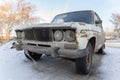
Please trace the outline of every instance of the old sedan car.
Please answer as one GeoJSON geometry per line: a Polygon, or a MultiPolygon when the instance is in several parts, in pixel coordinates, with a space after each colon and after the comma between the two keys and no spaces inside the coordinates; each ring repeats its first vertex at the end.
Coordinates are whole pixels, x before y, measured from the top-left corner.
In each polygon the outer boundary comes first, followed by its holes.
{"type": "Polygon", "coordinates": [[[31,60],[39,60],[43,53],[44,54],[49,55],[53,57],[58,57],[72,59],[75,61],[76,69],[78,73],[84,74],[88,74],[90,71],[92,63],[92,59],[93,53],[97,52],[102,53],[105,46],[104,42],[105,42],[104,34],[102,24],[102,22],[98,15],[94,11],[90,10],[84,10],[86,11],[81,11],[71,12],[60,14],[56,16],[55,17],[52,21],[53,22],[46,24],[48,23],[42,24],[32,25],[28,27],[20,29],[16,29],[17,38],[17,42],[13,44],[13,47],[17,49],[18,50],[24,50],[25,54],[26,57],[31,60]]]}

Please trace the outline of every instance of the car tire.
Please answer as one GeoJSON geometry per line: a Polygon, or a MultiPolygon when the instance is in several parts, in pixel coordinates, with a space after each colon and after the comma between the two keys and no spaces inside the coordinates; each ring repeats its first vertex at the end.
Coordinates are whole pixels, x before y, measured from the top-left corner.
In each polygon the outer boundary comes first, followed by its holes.
{"type": "Polygon", "coordinates": [[[104,50],[105,46],[104,44],[98,51],[97,54],[105,54],[104,50]]]}
{"type": "Polygon", "coordinates": [[[89,43],[87,46],[86,51],[87,49],[86,53],[87,51],[87,55],[82,58],[77,58],[75,62],[76,66],[76,69],[78,74],[82,74],[87,75],[90,71],[92,63],[92,57],[93,49],[91,44],[89,43]]]}
{"type": "Polygon", "coordinates": [[[37,54],[38,53],[30,52],[30,51],[28,51],[28,54],[26,54],[25,52],[24,53],[25,54],[26,58],[32,61],[32,59],[36,61],[38,61],[42,55],[42,54],[37,54]],[[33,58],[31,59],[31,58],[33,58]]]}

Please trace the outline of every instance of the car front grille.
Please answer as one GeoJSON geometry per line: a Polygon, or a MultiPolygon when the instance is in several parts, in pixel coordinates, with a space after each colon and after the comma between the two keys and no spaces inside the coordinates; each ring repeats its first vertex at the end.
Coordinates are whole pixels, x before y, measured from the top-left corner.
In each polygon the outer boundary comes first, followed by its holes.
{"type": "Polygon", "coordinates": [[[45,42],[50,41],[52,41],[52,30],[48,29],[27,29],[29,30],[24,30],[25,35],[25,39],[28,40],[42,41],[47,41],[45,42]]]}
{"type": "Polygon", "coordinates": [[[35,40],[32,28],[31,30],[29,29],[30,30],[26,30],[24,31],[25,35],[25,39],[28,40],[35,40]]]}

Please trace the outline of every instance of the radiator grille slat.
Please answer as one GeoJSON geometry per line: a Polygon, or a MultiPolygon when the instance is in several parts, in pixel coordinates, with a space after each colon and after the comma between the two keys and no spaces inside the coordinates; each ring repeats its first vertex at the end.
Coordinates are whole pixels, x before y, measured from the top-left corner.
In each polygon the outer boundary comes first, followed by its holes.
{"type": "Polygon", "coordinates": [[[24,31],[25,35],[25,39],[30,40],[35,40],[33,32],[33,30],[26,30],[24,31]]]}
{"type": "Polygon", "coordinates": [[[52,30],[48,29],[31,29],[23,31],[25,32],[25,39],[28,40],[42,41],[52,41],[52,30]]]}
{"type": "Polygon", "coordinates": [[[52,34],[51,30],[45,29],[35,29],[34,32],[35,35],[34,35],[37,41],[52,41],[52,37],[51,32],[52,34]]]}

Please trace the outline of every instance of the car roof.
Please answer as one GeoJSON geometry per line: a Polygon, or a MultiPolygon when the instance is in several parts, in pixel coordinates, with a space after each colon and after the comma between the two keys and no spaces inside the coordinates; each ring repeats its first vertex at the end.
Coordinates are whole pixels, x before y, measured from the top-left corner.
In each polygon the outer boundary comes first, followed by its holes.
{"type": "Polygon", "coordinates": [[[82,12],[86,12],[97,13],[92,10],[82,10],[80,11],[76,11],[68,12],[55,15],[57,16],[58,15],[70,13],[82,12]]]}

